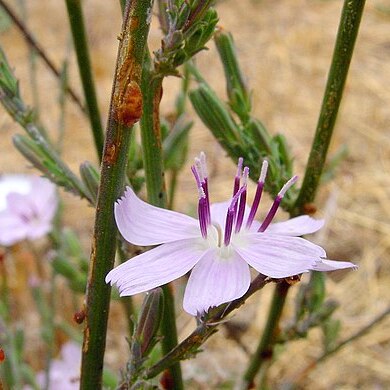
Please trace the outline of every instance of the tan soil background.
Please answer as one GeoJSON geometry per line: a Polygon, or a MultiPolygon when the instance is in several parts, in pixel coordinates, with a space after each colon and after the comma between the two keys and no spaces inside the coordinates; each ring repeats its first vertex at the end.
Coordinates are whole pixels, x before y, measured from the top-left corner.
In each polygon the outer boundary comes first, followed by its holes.
{"type": "MultiPolygon", "coordinates": [[[[328,295],[341,303],[335,316],[343,321],[341,337],[347,337],[366,324],[389,305],[390,291],[390,174],[390,87],[390,4],[385,0],[374,0],[367,2],[330,153],[334,154],[343,146],[348,147],[348,155],[338,167],[336,178],[322,187],[317,200],[318,216],[325,216],[327,225],[313,240],[322,244],[327,250],[329,258],[352,261],[360,265],[359,270],[330,275],[327,283],[328,295]]],[[[283,132],[288,139],[295,161],[296,173],[302,176],[316,124],[342,5],[342,1],[290,0],[239,1],[225,0],[217,4],[221,25],[233,33],[237,45],[239,58],[253,93],[254,111],[272,133],[283,132]]],[[[302,389],[386,389],[390,387],[390,318],[299,380],[302,389]]],[[[86,0],[84,6],[101,111],[106,120],[120,25],[118,1],[86,0]]],[[[221,331],[205,345],[203,354],[183,365],[189,389],[232,388],[246,366],[248,356],[244,350],[221,331]]],[[[28,12],[28,25],[54,62],[59,66],[66,55],[70,39],[64,3],[58,0],[38,1],[26,1],[28,12]]],[[[234,167],[198,119],[194,121],[189,155],[191,159],[201,150],[208,152],[212,181],[212,200],[222,200],[230,193],[234,167]]],[[[307,340],[294,342],[280,353],[278,361],[269,370],[274,389],[294,379],[305,366],[321,354],[321,335],[319,331],[311,331],[307,340]]],[[[81,161],[95,161],[88,122],[71,101],[67,99],[67,111],[64,150],[64,158],[76,172],[81,161]]],[[[26,44],[17,30],[11,27],[1,33],[0,39],[18,78],[26,101],[32,102],[26,44]]],[[[241,340],[248,351],[254,351],[265,318],[272,287],[268,285],[263,292],[253,297],[248,305],[240,310],[234,320],[246,323],[249,328],[241,340]]],[[[42,121],[54,136],[58,128],[59,112],[57,105],[58,83],[38,59],[40,105],[42,121]]],[[[0,108],[0,173],[29,171],[28,164],[12,147],[11,136],[22,131],[0,108]]],[[[87,253],[93,224],[93,210],[82,201],[63,193],[66,203],[65,222],[81,236],[87,253]]],[[[115,304],[110,323],[108,342],[107,363],[115,370],[126,362],[125,324],[120,307],[115,304]]],[[[214,45],[210,42],[208,51],[197,56],[200,69],[222,97],[225,93],[224,81],[214,45]]],[[[187,168],[182,174],[175,208],[185,212],[194,208],[197,194],[187,168]]],[[[179,81],[172,78],[165,81],[162,114],[170,114],[179,81]]],[[[18,299],[20,307],[18,321],[27,324],[34,320],[28,309],[29,298],[18,299]]],[[[194,326],[194,321],[184,314],[179,314],[180,338],[184,338],[194,326]]],[[[73,53],[70,68],[70,84],[82,95],[73,53]]],[[[39,331],[30,326],[29,354],[33,353],[35,345],[39,343],[39,331]]],[[[151,32],[151,47],[159,47],[160,33],[156,24],[151,32]]],[[[73,313],[64,299],[62,311],[64,317],[70,320],[73,313]]],[[[293,299],[284,312],[284,321],[292,317],[293,299]]],[[[7,2],[16,9],[19,3],[13,0],[7,2]]],[[[261,209],[263,213],[268,209],[264,203],[261,209]]],[[[189,115],[194,118],[193,110],[189,110],[189,115]]]]}

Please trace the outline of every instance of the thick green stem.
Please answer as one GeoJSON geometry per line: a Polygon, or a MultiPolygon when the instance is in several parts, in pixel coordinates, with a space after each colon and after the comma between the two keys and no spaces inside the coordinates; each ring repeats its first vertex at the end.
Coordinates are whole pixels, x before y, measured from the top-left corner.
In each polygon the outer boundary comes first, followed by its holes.
{"type": "Polygon", "coordinates": [[[342,13],[331,65],[325,91],[315,136],[312,146],[308,161],[302,186],[299,194],[292,211],[292,215],[298,215],[305,212],[305,206],[314,200],[326,159],[328,149],[332,135],[340,105],[343,91],[351,60],[365,3],[365,0],[345,0],[342,13]]]}
{"type": "Polygon", "coordinates": [[[272,359],[274,344],[277,339],[278,330],[278,326],[284,306],[289,288],[289,284],[283,281],[276,286],[275,291],[268,316],[266,325],[260,342],[244,375],[242,389],[248,389],[253,387],[254,378],[263,364],[272,359]]]}
{"type": "Polygon", "coordinates": [[[98,157],[101,160],[103,150],[104,138],[100,115],[93,78],[90,58],[84,23],[82,8],[80,0],[66,0],[66,4],[75,48],[76,52],[78,65],[88,111],[89,118],[98,157]]]}
{"type": "MultiPolygon", "coordinates": [[[[296,202],[290,213],[291,217],[304,213],[305,205],[313,201],[319,184],[329,145],[333,132],[351,59],[365,2],[364,0],[345,0],[342,12],[329,74],[315,136],[306,170],[303,184],[296,202]]],[[[278,330],[280,317],[285,303],[288,290],[288,285],[284,282],[276,287],[268,318],[267,324],[257,349],[244,376],[244,386],[249,386],[254,380],[257,373],[272,357],[276,340],[275,336],[278,330]]]]}
{"type": "Polygon", "coordinates": [[[119,48],[104,149],[101,170],[101,176],[97,204],[97,208],[87,288],[86,307],[86,316],[83,347],[80,388],[85,390],[102,388],[102,375],[111,288],[105,282],[105,277],[112,268],[115,260],[116,244],[116,229],[113,210],[114,203],[122,190],[132,125],[139,120],[142,112],[142,97],[140,88],[142,65],[149,28],[150,17],[153,1],[139,0],[128,2],[124,18],[119,48]]]}
{"type": "MultiPolygon", "coordinates": [[[[162,145],[159,113],[160,102],[162,95],[162,77],[157,77],[152,70],[150,60],[150,56],[146,53],[142,77],[142,86],[144,109],[141,121],[141,135],[148,200],[153,205],[165,208],[167,205],[167,200],[164,176],[162,145]]],[[[162,344],[162,350],[165,355],[177,346],[178,341],[173,293],[169,285],[162,286],[164,297],[164,314],[161,322],[162,344]]],[[[180,363],[176,361],[169,369],[174,385],[174,389],[183,389],[183,384],[180,363]]]]}

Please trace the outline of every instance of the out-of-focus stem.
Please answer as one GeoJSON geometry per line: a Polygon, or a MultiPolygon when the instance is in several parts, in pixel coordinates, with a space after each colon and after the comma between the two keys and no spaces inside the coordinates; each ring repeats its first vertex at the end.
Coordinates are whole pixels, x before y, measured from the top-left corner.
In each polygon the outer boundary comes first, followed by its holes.
{"type": "Polygon", "coordinates": [[[293,381],[289,383],[289,388],[293,387],[294,385],[299,383],[303,378],[307,376],[310,371],[316,368],[319,364],[333,355],[339,351],[345,346],[354,341],[367,334],[373,327],[377,325],[389,315],[390,315],[390,306],[387,309],[376,317],[368,324],[362,328],[358,330],[358,331],[341,342],[338,345],[331,349],[326,351],[320,356],[315,360],[309,364],[301,371],[294,377],[293,381]]]}
{"type": "MultiPolygon", "coordinates": [[[[146,52],[142,76],[142,89],[144,105],[144,110],[141,121],[141,139],[143,151],[146,184],[149,204],[165,208],[167,205],[167,199],[164,176],[162,145],[160,125],[159,110],[162,93],[162,77],[157,77],[154,73],[151,65],[150,56],[146,52]]],[[[173,293],[169,285],[162,286],[164,297],[164,311],[161,323],[162,342],[162,350],[165,355],[177,346],[178,341],[173,293]]],[[[174,385],[174,388],[178,390],[183,389],[183,384],[180,365],[180,362],[176,362],[169,368],[174,385]]]]}
{"type": "Polygon", "coordinates": [[[103,130],[101,120],[93,78],[90,58],[84,23],[84,19],[82,9],[82,5],[80,0],[66,0],[68,15],[72,33],[74,46],[76,51],[78,65],[88,111],[89,118],[95,145],[99,160],[101,160],[103,148],[104,140],[103,130]]]}
{"type": "MultiPolygon", "coordinates": [[[[21,32],[28,43],[30,45],[34,48],[37,54],[43,61],[56,77],[60,79],[61,75],[61,72],[48,57],[45,52],[40,45],[33,36],[32,34],[20,19],[8,5],[2,0],[0,0],[0,5],[11,19],[15,25],[21,32]]],[[[73,90],[73,89],[67,86],[66,90],[72,99],[79,107],[81,111],[86,112],[80,99],[77,95],[73,90]]]]}
{"type": "Polygon", "coordinates": [[[102,389],[102,376],[111,288],[105,282],[105,277],[112,268],[114,263],[117,242],[116,237],[116,229],[113,210],[114,204],[123,188],[123,181],[132,126],[140,119],[142,111],[142,96],[140,87],[142,67],[146,42],[149,30],[153,1],[135,0],[128,1],[123,22],[114,81],[101,169],[100,185],[97,202],[97,208],[87,287],[86,306],[86,315],[83,344],[80,389],[102,389]]]}
{"type": "Polygon", "coordinates": [[[242,389],[250,389],[253,385],[254,379],[259,370],[264,363],[272,359],[274,344],[277,339],[278,327],[279,321],[284,307],[289,287],[287,283],[283,281],[276,286],[275,291],[268,316],[266,325],[260,342],[256,350],[244,375],[242,389]]]}
{"type": "MultiPolygon", "coordinates": [[[[336,42],[322,106],[316,132],[308,162],[303,183],[294,207],[290,211],[291,216],[303,214],[305,205],[313,201],[315,196],[323,168],[341,100],[342,94],[350,64],[361,18],[366,0],[345,0],[340,20],[336,42]]],[[[244,389],[252,384],[257,373],[265,363],[272,358],[280,318],[285,302],[289,286],[284,283],[276,286],[268,318],[267,324],[257,349],[244,376],[244,389]]]]}
{"type": "Polygon", "coordinates": [[[315,135],[308,161],[301,189],[292,211],[292,215],[298,215],[304,213],[305,205],[314,201],[316,193],[324,166],[326,159],[328,149],[332,135],[341,101],[342,95],[350,64],[365,4],[365,0],[345,0],[342,12],[337,36],[330,69],[315,135]]]}

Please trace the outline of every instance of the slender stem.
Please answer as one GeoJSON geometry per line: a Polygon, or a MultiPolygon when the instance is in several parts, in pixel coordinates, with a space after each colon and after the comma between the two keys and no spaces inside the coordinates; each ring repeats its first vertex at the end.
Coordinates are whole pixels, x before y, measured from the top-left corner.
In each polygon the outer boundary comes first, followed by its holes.
{"type": "Polygon", "coordinates": [[[174,202],[177,185],[178,172],[175,168],[174,170],[172,170],[169,183],[169,192],[168,207],[169,209],[173,209],[174,202]]]}
{"type": "MultiPolygon", "coordinates": [[[[39,91],[38,89],[37,70],[37,60],[36,62],[37,57],[35,49],[32,46],[28,45],[29,74],[31,90],[32,94],[32,104],[34,108],[34,114],[38,121],[40,117],[39,91]]],[[[20,9],[21,17],[27,27],[28,21],[29,16],[25,0],[20,0],[18,1],[20,9]]]]}
{"type": "Polygon", "coordinates": [[[277,285],[275,291],[271,304],[265,328],[260,342],[244,375],[242,389],[248,389],[252,387],[255,377],[262,365],[272,360],[273,354],[274,344],[277,339],[278,330],[278,326],[284,306],[289,288],[289,284],[283,281],[277,285]]]}
{"type": "Polygon", "coordinates": [[[328,78],[316,131],[308,161],[302,186],[299,194],[292,211],[292,215],[298,215],[304,213],[306,204],[313,202],[315,197],[326,159],[328,149],[332,135],[340,105],[345,83],[347,76],[364,8],[365,0],[345,0],[341,15],[340,23],[328,78]]]}
{"type": "MultiPolygon", "coordinates": [[[[364,0],[345,0],[342,12],[331,65],[315,136],[306,170],[304,181],[295,205],[290,212],[291,216],[302,214],[306,204],[313,201],[316,193],[334,127],[352,55],[365,2],[364,0]]],[[[282,312],[286,299],[288,287],[280,284],[276,287],[270,310],[267,324],[257,349],[244,376],[244,384],[248,386],[253,382],[257,373],[261,368],[272,356],[276,340],[275,335],[279,326],[280,315],[275,317],[275,313],[282,312]],[[269,353],[264,355],[265,351],[269,353]]]]}
{"type": "Polygon", "coordinates": [[[122,190],[132,125],[140,119],[142,108],[142,99],[140,86],[142,67],[146,42],[149,30],[150,17],[153,0],[134,0],[128,2],[123,22],[114,81],[101,169],[101,176],[97,204],[97,208],[87,287],[86,306],[86,315],[82,359],[80,389],[102,389],[102,375],[111,288],[105,282],[105,277],[112,268],[114,263],[117,242],[116,237],[116,229],[113,211],[114,203],[122,190]]]}
{"type": "Polygon", "coordinates": [[[88,109],[88,113],[96,149],[99,160],[101,160],[103,148],[104,140],[103,130],[101,120],[93,78],[92,69],[89,52],[83,17],[82,5],[80,0],[66,0],[67,10],[73,38],[73,41],[76,51],[78,66],[83,87],[86,104],[88,109]]]}
{"type": "MultiPolygon", "coordinates": [[[[152,69],[149,53],[146,53],[142,75],[142,87],[144,106],[144,110],[141,121],[141,137],[148,201],[153,205],[166,208],[167,204],[167,199],[164,176],[162,145],[159,113],[160,102],[162,95],[162,77],[156,77],[152,69]]],[[[161,343],[163,353],[167,354],[177,346],[178,341],[173,291],[169,285],[162,286],[164,297],[164,311],[161,323],[161,331],[163,338],[161,343]]],[[[183,385],[180,363],[176,361],[169,369],[174,384],[174,388],[179,390],[184,388],[183,385]]]]}
{"type": "MultiPolygon", "coordinates": [[[[27,42],[34,48],[36,52],[56,77],[60,79],[61,75],[61,72],[48,57],[45,52],[29,30],[20,19],[8,5],[2,0],[0,0],[0,5],[11,19],[23,35],[27,42]]],[[[85,108],[83,106],[80,99],[71,87],[67,86],[66,90],[74,102],[79,107],[81,111],[85,112],[85,108]]]]}
{"type": "Polygon", "coordinates": [[[305,368],[300,372],[295,377],[292,384],[296,384],[305,377],[311,370],[316,368],[319,364],[330,357],[334,354],[341,350],[343,347],[352,342],[367,334],[372,328],[378,324],[387,317],[390,313],[390,306],[387,309],[376,317],[368,324],[341,342],[333,348],[326,351],[320,356],[312,362],[305,368]]]}
{"type": "MultiPolygon", "coordinates": [[[[130,339],[133,335],[134,327],[134,322],[133,324],[134,319],[133,317],[135,313],[135,310],[133,300],[131,296],[124,296],[126,297],[122,297],[120,301],[123,307],[128,327],[128,334],[130,339]]],[[[118,237],[117,252],[121,263],[123,263],[128,260],[128,256],[127,256],[122,243],[120,239],[118,237]]]]}

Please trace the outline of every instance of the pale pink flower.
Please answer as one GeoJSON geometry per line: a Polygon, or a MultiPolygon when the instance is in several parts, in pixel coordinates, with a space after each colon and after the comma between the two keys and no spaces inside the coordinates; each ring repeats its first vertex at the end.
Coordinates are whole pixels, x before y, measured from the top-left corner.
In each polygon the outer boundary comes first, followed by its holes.
{"type": "Polygon", "coordinates": [[[254,200],[251,209],[246,204],[247,183],[249,171],[248,167],[242,168],[242,159],[239,160],[232,198],[227,202],[210,205],[205,156],[202,152],[192,168],[197,184],[199,196],[198,211],[199,220],[180,213],[155,207],[144,202],[137,197],[131,188],[127,188],[124,195],[115,205],[115,216],[118,228],[124,238],[132,244],[142,246],[161,245],[129,260],[109,272],[105,282],[117,285],[121,296],[134,295],[167,283],[184,275],[192,269],[185,291],[183,305],[185,310],[192,315],[200,315],[208,311],[208,309],[241,297],[248,290],[251,280],[249,266],[270,278],[281,278],[293,276],[310,270],[325,271],[342,268],[356,267],[352,263],[324,260],[326,256],[324,249],[298,236],[315,232],[323,226],[323,222],[304,215],[284,222],[270,224],[286,191],[296,182],[297,177],[293,177],[283,186],[262,223],[254,220],[263,190],[268,164],[264,160],[254,200]]]}
{"type": "Polygon", "coordinates": [[[29,175],[5,175],[0,177],[0,245],[9,246],[26,239],[32,240],[40,238],[52,230],[52,222],[57,208],[58,202],[54,186],[49,180],[35,176],[29,175]]]}

